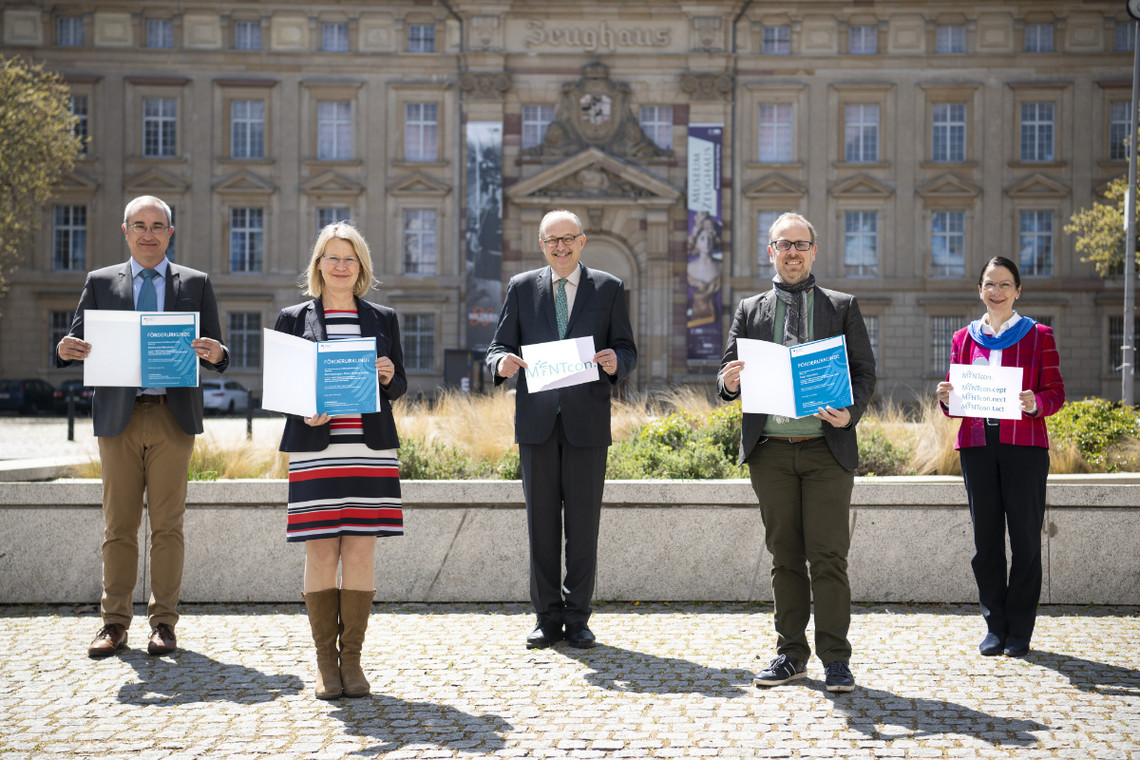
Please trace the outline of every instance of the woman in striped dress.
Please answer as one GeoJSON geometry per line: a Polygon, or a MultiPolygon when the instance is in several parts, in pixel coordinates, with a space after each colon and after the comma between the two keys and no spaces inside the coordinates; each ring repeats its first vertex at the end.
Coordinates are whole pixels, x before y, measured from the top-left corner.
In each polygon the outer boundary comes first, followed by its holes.
{"type": "Polygon", "coordinates": [[[288,542],[305,541],[306,557],[303,594],[315,644],[317,660],[316,697],[326,699],[367,696],[371,688],[359,663],[375,590],[374,557],[377,536],[403,535],[397,435],[391,403],[407,390],[397,318],[393,309],[360,299],[374,285],[368,244],[353,226],[340,222],[326,226],[318,236],[306,274],[309,301],[281,310],[274,329],[318,342],[357,337],[376,337],[376,366],[380,390],[380,411],[358,415],[287,416],[280,450],[289,452],[288,542]]]}

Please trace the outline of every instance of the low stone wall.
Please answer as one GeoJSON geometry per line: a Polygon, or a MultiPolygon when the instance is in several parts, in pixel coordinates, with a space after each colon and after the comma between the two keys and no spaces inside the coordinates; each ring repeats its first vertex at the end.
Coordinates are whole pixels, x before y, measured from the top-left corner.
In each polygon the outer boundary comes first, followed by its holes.
{"type": "MultiPolygon", "coordinates": [[[[597,600],[735,601],[771,600],[770,557],[763,547],[763,528],[751,486],[744,480],[717,481],[611,481],[606,484],[600,537],[597,600]]],[[[521,485],[516,481],[407,481],[403,483],[406,536],[379,540],[377,554],[378,601],[524,601],[528,600],[525,517],[521,485]]],[[[854,600],[872,602],[972,602],[977,599],[970,567],[972,540],[964,489],[959,477],[883,478],[857,478],[851,512],[852,546],[848,563],[854,600]]],[[[184,602],[299,602],[304,548],[284,542],[286,484],[282,481],[191,482],[188,497],[184,602]]],[[[97,602],[100,592],[101,483],[89,480],[0,483],[0,603],[97,602]]],[[[1043,603],[1140,604],[1140,480],[1132,476],[1055,476],[1050,479],[1043,543],[1044,569],[1043,603]]],[[[138,602],[147,598],[145,550],[140,558],[138,602]]]]}

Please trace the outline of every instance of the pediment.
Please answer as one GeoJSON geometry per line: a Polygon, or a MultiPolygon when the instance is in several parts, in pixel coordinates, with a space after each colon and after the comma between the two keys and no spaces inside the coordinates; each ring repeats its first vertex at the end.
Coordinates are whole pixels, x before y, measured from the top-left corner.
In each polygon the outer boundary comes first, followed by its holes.
{"type": "Polygon", "coordinates": [[[637,203],[653,202],[663,205],[673,204],[683,197],[681,190],[627,162],[597,148],[589,148],[514,185],[506,191],[509,198],[517,204],[548,204],[557,199],[565,199],[569,202],[587,199],[625,199],[637,203]]]}
{"type": "Polygon", "coordinates": [[[99,184],[92,176],[80,171],[71,171],[62,175],[54,188],[56,193],[92,193],[98,188],[99,184]]]}
{"type": "Polygon", "coordinates": [[[215,182],[213,186],[214,191],[223,194],[259,194],[268,195],[274,193],[277,188],[273,183],[260,175],[247,169],[242,169],[227,176],[215,182]]]}
{"type": "Polygon", "coordinates": [[[352,197],[361,195],[364,191],[364,187],[358,183],[334,171],[328,171],[303,182],[300,186],[302,193],[312,196],[329,196],[352,197]]]}
{"type": "Polygon", "coordinates": [[[134,196],[148,194],[160,197],[164,195],[177,195],[187,192],[190,188],[190,184],[170,172],[157,168],[149,168],[126,179],[124,183],[124,188],[129,194],[134,196]]]}
{"type": "Polygon", "coordinates": [[[868,175],[860,174],[838,183],[831,188],[830,193],[834,198],[863,199],[883,199],[891,197],[894,193],[893,189],[881,182],[868,175]]]}
{"type": "Polygon", "coordinates": [[[966,181],[952,174],[943,174],[928,181],[917,189],[917,194],[926,199],[961,199],[976,198],[981,195],[981,189],[972,183],[966,181]]]}
{"type": "Polygon", "coordinates": [[[1094,191],[1099,199],[1108,199],[1108,194],[1111,187],[1115,182],[1122,180],[1127,180],[1127,175],[1120,175],[1110,179],[1094,187],[1094,191]]]}
{"type": "Polygon", "coordinates": [[[416,195],[421,196],[445,196],[451,192],[451,186],[421,172],[417,172],[402,177],[389,185],[388,192],[393,195],[400,196],[416,195]]]}
{"type": "Polygon", "coordinates": [[[1006,194],[1013,198],[1046,198],[1051,199],[1068,197],[1070,193],[1069,188],[1051,178],[1039,173],[1036,173],[1006,188],[1006,194]]]}
{"type": "Polygon", "coordinates": [[[752,199],[763,198],[769,198],[775,196],[800,198],[806,196],[806,188],[801,184],[779,174],[768,174],[743,189],[744,197],[752,199]]]}

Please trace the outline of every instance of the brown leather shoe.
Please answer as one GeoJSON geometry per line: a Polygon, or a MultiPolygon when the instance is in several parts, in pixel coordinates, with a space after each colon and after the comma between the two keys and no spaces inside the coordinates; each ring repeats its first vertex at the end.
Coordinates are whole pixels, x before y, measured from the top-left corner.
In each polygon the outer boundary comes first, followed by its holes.
{"type": "Polygon", "coordinates": [[[163,655],[171,653],[177,649],[176,637],[173,629],[170,625],[163,623],[159,623],[152,631],[150,638],[148,642],[147,651],[149,655],[163,655]]]}
{"type": "Polygon", "coordinates": [[[88,656],[97,659],[105,658],[126,647],[128,636],[126,627],[120,624],[106,624],[99,631],[88,649],[88,656]]]}

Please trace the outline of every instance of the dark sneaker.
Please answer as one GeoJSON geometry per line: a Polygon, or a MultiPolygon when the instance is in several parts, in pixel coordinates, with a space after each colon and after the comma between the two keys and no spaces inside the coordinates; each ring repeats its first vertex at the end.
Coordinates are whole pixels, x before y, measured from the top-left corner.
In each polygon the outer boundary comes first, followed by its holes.
{"type": "Polygon", "coordinates": [[[768,667],[756,675],[753,682],[757,686],[769,687],[783,684],[790,681],[806,677],[806,663],[787,655],[780,655],[772,660],[768,667]]]}
{"type": "Polygon", "coordinates": [[[1005,642],[994,632],[989,632],[979,645],[979,651],[982,656],[994,656],[1002,654],[1003,650],[1005,646],[1005,642]]]}
{"type": "Polygon", "coordinates": [[[852,692],[855,686],[855,681],[848,666],[847,662],[841,661],[834,661],[826,666],[826,688],[828,692],[852,692]]]}

